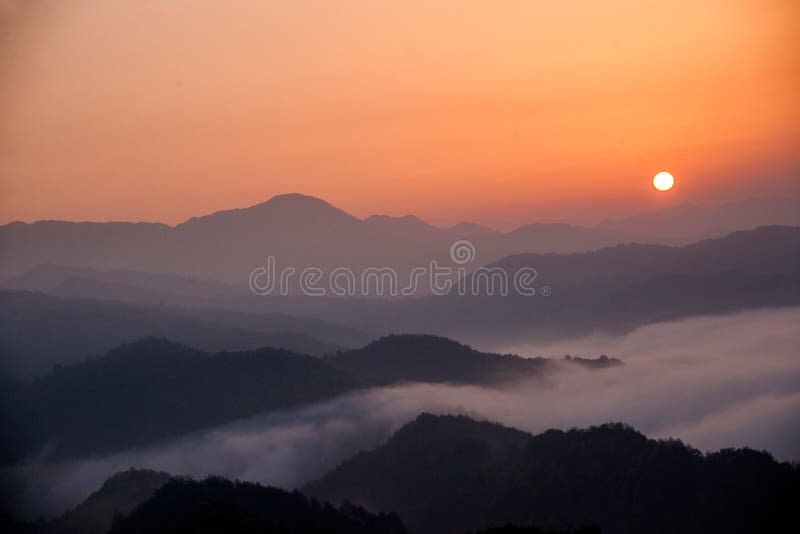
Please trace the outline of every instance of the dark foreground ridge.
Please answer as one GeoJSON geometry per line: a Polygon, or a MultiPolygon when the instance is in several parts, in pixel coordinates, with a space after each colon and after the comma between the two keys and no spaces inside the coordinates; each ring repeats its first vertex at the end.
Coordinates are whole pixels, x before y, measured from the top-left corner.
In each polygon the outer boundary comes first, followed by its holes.
{"type": "Polygon", "coordinates": [[[748,449],[726,449],[706,455],[676,440],[652,440],[626,425],[615,423],[584,429],[551,430],[535,435],[493,423],[474,420],[464,416],[438,416],[423,414],[397,431],[384,445],[370,452],[359,453],[304,489],[304,494],[214,477],[199,481],[146,470],[131,470],[115,475],[77,507],[51,522],[17,523],[0,517],[0,531],[51,534],[202,533],[405,533],[438,533],[523,534],[708,533],[797,532],[799,521],[795,505],[800,495],[800,467],[775,461],[769,454],[748,449]]]}
{"type": "Polygon", "coordinates": [[[200,482],[186,479],[174,479],[158,490],[152,498],[142,504],[129,516],[116,522],[110,530],[109,534],[168,533],[250,533],[263,532],[287,533],[302,532],[312,534],[402,534],[407,531],[395,514],[371,514],[362,508],[345,503],[340,508],[308,499],[299,492],[291,492],[247,482],[234,482],[220,478],[212,477],[200,482]]]}
{"type": "MultiPolygon", "coordinates": [[[[149,470],[131,469],[113,476],[81,504],[55,520],[30,523],[15,522],[8,517],[0,517],[0,528],[4,532],[19,534],[60,534],[193,533],[235,534],[239,533],[280,534],[314,533],[325,534],[356,533],[406,534],[407,530],[395,513],[372,513],[361,507],[347,503],[338,508],[306,497],[298,491],[290,492],[257,484],[229,480],[219,477],[210,477],[200,481],[149,470]]],[[[523,527],[507,524],[501,527],[487,529],[475,534],[600,534],[599,529],[593,527],[565,530],[543,530],[536,527],[523,527]]]]}
{"type": "Polygon", "coordinates": [[[153,496],[155,492],[173,479],[170,474],[159,471],[136,469],[129,469],[112,476],[96,491],[80,504],[49,523],[40,523],[36,526],[39,531],[63,534],[105,534],[110,528],[114,520],[128,515],[139,505],[153,496]]]}
{"type": "Polygon", "coordinates": [[[605,533],[797,532],[800,525],[795,503],[800,502],[800,468],[775,461],[768,453],[745,449],[726,449],[706,455],[676,440],[652,440],[623,424],[608,424],[583,430],[552,430],[536,435],[462,416],[424,415],[400,429],[382,447],[358,454],[305,488],[307,493],[335,503],[348,500],[375,511],[395,510],[413,533],[466,532],[511,523],[560,530],[595,524],[605,533]]]}
{"type": "Polygon", "coordinates": [[[0,522],[5,531],[18,533],[61,534],[161,534],[200,534],[204,533],[227,534],[263,533],[272,534],[406,534],[406,529],[396,514],[373,514],[360,507],[348,504],[336,507],[307,498],[298,491],[290,492],[254,483],[231,481],[216,476],[200,481],[147,471],[132,470],[114,476],[83,503],[60,518],[51,522],[26,523],[0,522]]]}

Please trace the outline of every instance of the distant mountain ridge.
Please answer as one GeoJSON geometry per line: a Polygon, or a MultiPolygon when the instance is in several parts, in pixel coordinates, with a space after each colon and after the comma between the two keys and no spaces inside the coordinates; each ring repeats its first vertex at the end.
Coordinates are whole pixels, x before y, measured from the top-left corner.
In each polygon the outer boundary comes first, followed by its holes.
{"type": "Polygon", "coordinates": [[[44,221],[30,224],[14,223],[0,227],[0,279],[13,277],[46,263],[114,271],[124,270],[174,274],[224,282],[246,290],[251,270],[264,265],[268,256],[274,256],[280,268],[290,266],[300,270],[311,266],[327,271],[344,266],[358,273],[369,267],[393,267],[404,278],[415,267],[435,260],[442,264],[450,263],[449,246],[455,239],[474,238],[481,249],[481,261],[497,259],[510,253],[540,249],[562,251],[626,241],[629,236],[615,236],[603,230],[593,242],[590,236],[575,242],[564,241],[563,235],[537,243],[526,236],[507,236],[473,223],[463,223],[446,229],[427,224],[414,217],[396,218],[381,216],[360,220],[320,199],[296,194],[276,196],[268,201],[248,208],[223,211],[191,219],[174,227],[146,223],[73,223],[44,221]],[[494,245],[494,236],[501,239],[494,245]]]}
{"type": "Polygon", "coordinates": [[[705,208],[689,203],[682,204],[663,210],[638,214],[622,218],[608,219],[599,223],[596,227],[615,231],[634,231],[665,239],[679,239],[689,235],[697,239],[715,237],[736,231],[770,225],[800,226],[800,199],[772,198],[752,198],[709,208],[705,208]]]}
{"type": "MultiPolygon", "coordinates": [[[[181,307],[195,316],[246,330],[262,331],[279,313],[304,318],[306,326],[282,322],[284,331],[295,331],[343,347],[362,346],[376,337],[398,331],[435,334],[482,346],[559,339],[596,332],[625,333],[649,323],[699,315],[728,313],[753,308],[800,305],[800,227],[771,226],[753,229],[681,246],[628,244],[569,254],[516,254],[486,265],[504,272],[510,285],[519,269],[532,268],[538,273],[532,284],[538,294],[524,297],[512,290],[508,296],[489,295],[483,290],[462,296],[452,289],[448,295],[398,299],[303,297],[264,297],[239,293],[232,287],[228,296],[214,296],[224,284],[178,277],[174,288],[208,296],[187,296],[150,290],[164,287],[170,276],[113,271],[78,270],[53,266],[38,268],[7,283],[39,288],[43,279],[49,280],[48,291],[64,296],[131,302],[152,307],[181,307]],[[254,317],[270,314],[270,319],[260,323],[254,317]],[[546,285],[551,291],[546,297],[540,292],[546,285]]],[[[472,275],[467,273],[466,286],[472,286],[472,275]]]]}
{"type": "Polygon", "coordinates": [[[373,215],[364,219],[364,224],[382,234],[411,241],[432,242],[449,239],[456,239],[467,236],[472,237],[496,235],[502,233],[489,227],[471,222],[462,222],[450,227],[438,227],[424,221],[413,215],[407,215],[400,217],[395,217],[384,215],[373,215]]]}
{"type": "Polygon", "coordinates": [[[318,356],[344,348],[364,345],[375,337],[364,332],[314,319],[309,319],[283,314],[250,314],[214,309],[194,310],[155,304],[142,305],[113,301],[82,298],[65,298],[25,291],[0,291],[0,376],[25,379],[41,376],[50,371],[55,364],[66,365],[103,353],[121,344],[152,336],[167,337],[203,350],[244,350],[270,346],[318,356]]]}
{"type": "Polygon", "coordinates": [[[219,211],[211,214],[192,218],[175,226],[175,230],[186,231],[198,229],[220,231],[251,231],[255,225],[263,225],[265,229],[274,224],[285,224],[300,225],[301,229],[316,230],[323,226],[332,227],[354,227],[362,224],[359,219],[339,209],[319,198],[294,193],[275,196],[265,202],[250,207],[219,211]],[[308,225],[307,229],[302,225],[308,225]]]}
{"type": "Polygon", "coordinates": [[[102,270],[86,267],[62,265],[51,263],[43,263],[21,274],[0,283],[1,289],[38,291],[54,294],[63,294],[59,289],[72,279],[90,280],[134,288],[138,291],[145,291],[197,298],[226,297],[249,294],[246,289],[212,280],[202,280],[182,275],[143,272],[126,269],[102,270]]]}
{"type": "MultiPolygon", "coordinates": [[[[436,334],[480,346],[500,346],[518,342],[548,341],[596,333],[624,334],[647,324],[693,316],[731,313],[748,309],[800,305],[800,227],[774,226],[739,232],[682,246],[628,244],[571,254],[522,254],[509,256],[486,266],[501,271],[510,285],[508,295],[486,293],[485,278],[474,294],[471,289],[462,295],[453,287],[446,296],[429,296],[392,301],[375,299],[289,298],[237,300],[240,306],[263,310],[281,310],[363,328],[380,335],[398,331],[436,334]],[[527,296],[513,290],[514,275],[522,268],[533,268],[537,274],[531,285],[537,293],[527,296]]],[[[467,272],[465,287],[472,287],[473,275],[467,272]]]]}
{"type": "Polygon", "coordinates": [[[532,224],[504,233],[473,223],[462,223],[449,228],[439,228],[410,215],[403,217],[375,216],[361,220],[320,199],[298,194],[286,194],[248,208],[228,210],[190,219],[173,227],[156,223],[82,223],[43,221],[29,224],[16,222],[0,226],[0,279],[8,279],[42,264],[50,263],[106,270],[126,270],[175,274],[225,282],[246,290],[249,273],[272,254],[282,266],[293,266],[299,269],[311,266],[326,270],[341,266],[361,270],[369,266],[390,266],[403,273],[433,260],[449,263],[449,244],[456,239],[471,239],[477,247],[477,264],[490,263],[512,254],[529,252],[550,253],[578,252],[629,242],[684,244],[700,238],[766,224],[787,223],[800,224],[785,207],[770,209],[772,201],[755,201],[718,208],[693,210],[691,219],[682,211],[657,213],[627,220],[607,221],[595,227],[583,227],[564,224],[532,224]],[[686,224],[689,219],[695,221],[696,229],[686,224]],[[668,223],[647,223],[650,218],[668,223]],[[736,214],[746,214],[738,224],[736,214]]]}

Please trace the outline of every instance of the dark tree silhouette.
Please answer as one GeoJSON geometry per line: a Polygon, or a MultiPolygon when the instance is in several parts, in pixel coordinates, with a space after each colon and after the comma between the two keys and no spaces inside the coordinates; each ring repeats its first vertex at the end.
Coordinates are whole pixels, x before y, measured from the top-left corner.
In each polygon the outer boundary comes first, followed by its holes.
{"type": "Polygon", "coordinates": [[[390,514],[371,514],[362,508],[345,503],[339,508],[307,498],[297,491],[290,493],[282,490],[244,482],[236,482],[214,477],[199,482],[187,479],[174,479],[159,489],[153,497],[139,506],[131,515],[115,521],[109,534],[137,534],[145,532],[152,534],[256,533],[275,534],[404,534],[406,530],[397,516],[390,514]]]}
{"type": "Polygon", "coordinates": [[[395,510],[413,532],[426,533],[467,531],[509,523],[561,530],[594,524],[607,533],[797,532],[800,525],[795,503],[800,502],[800,468],[775,461],[769,454],[748,449],[729,449],[705,455],[676,440],[651,440],[623,424],[608,424],[583,430],[551,430],[535,436],[492,423],[475,421],[463,416],[422,415],[392,436],[386,444],[372,451],[360,453],[305,488],[308,493],[335,503],[347,499],[375,510],[395,510]]]}

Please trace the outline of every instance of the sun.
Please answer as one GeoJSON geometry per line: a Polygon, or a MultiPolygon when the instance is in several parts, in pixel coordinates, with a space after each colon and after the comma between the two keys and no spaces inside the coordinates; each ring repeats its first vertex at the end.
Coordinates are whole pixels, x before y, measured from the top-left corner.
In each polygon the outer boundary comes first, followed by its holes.
{"type": "Polygon", "coordinates": [[[670,173],[665,171],[662,171],[657,173],[654,177],[652,182],[655,189],[659,191],[667,191],[671,189],[674,185],[674,177],[670,173]]]}

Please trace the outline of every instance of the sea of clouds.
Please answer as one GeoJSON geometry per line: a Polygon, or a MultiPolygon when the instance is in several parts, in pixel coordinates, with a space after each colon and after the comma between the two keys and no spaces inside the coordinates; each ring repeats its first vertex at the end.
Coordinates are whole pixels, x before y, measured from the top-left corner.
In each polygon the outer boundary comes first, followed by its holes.
{"type": "Polygon", "coordinates": [[[651,437],[676,437],[703,451],[745,446],[767,450],[780,460],[800,461],[800,308],[753,311],[733,315],[704,317],[649,325],[620,337],[598,336],[554,344],[495,347],[499,351],[561,358],[565,354],[593,356],[603,353],[625,360],[622,366],[600,370],[587,370],[569,364],[543,381],[535,380],[501,388],[440,384],[407,384],[348,394],[328,402],[294,410],[257,416],[163,444],[89,460],[53,463],[37,457],[5,474],[6,483],[14,486],[15,508],[26,517],[52,516],[78,503],[113,473],[131,467],[156,469],[198,477],[214,474],[289,488],[300,487],[360,450],[373,448],[385,441],[392,432],[422,412],[460,413],[509,425],[535,433],[550,428],[583,427],[610,421],[624,421],[651,437]]]}

